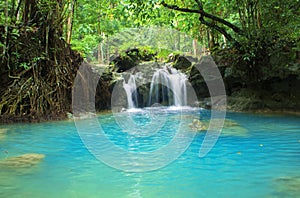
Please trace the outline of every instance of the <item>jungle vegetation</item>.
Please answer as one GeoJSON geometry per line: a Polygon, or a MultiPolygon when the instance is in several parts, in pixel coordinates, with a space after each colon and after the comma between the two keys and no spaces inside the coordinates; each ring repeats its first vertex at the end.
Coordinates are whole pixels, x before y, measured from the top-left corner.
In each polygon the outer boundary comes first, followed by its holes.
{"type": "MultiPolygon", "coordinates": [[[[185,35],[191,36],[193,44],[189,49],[191,54],[197,56],[201,55],[201,49],[194,43],[201,43],[202,49],[209,50],[216,58],[218,63],[230,67],[234,75],[240,76],[244,84],[255,84],[276,76],[288,76],[292,71],[293,75],[299,75],[300,27],[300,0],[294,0],[183,0],[151,0],[147,1],[133,0],[110,0],[106,1],[98,0],[5,0],[0,2],[0,95],[0,114],[3,119],[13,116],[17,119],[26,120],[41,118],[50,119],[63,116],[70,110],[72,84],[78,68],[84,58],[91,61],[108,64],[111,55],[117,53],[131,46],[139,47],[138,40],[133,33],[127,30],[143,27],[155,27],[153,35],[160,35],[161,28],[170,28],[178,31],[168,43],[160,49],[165,51],[162,56],[173,51],[185,51],[185,35]],[[121,38],[115,37],[121,32],[127,32],[128,37],[121,38]],[[121,45],[113,44],[117,39],[128,40],[121,45]]],[[[159,50],[148,47],[147,50],[159,50]]],[[[150,33],[145,30],[144,34],[150,33]]]]}

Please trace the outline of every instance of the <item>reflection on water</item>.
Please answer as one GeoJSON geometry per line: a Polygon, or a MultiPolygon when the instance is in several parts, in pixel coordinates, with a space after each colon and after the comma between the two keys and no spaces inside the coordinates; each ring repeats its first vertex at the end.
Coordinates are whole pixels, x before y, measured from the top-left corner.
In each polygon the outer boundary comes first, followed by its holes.
{"type": "MultiPolygon", "coordinates": [[[[298,197],[300,193],[300,151],[300,118],[295,116],[261,116],[248,114],[228,113],[221,135],[216,145],[206,157],[199,158],[198,153],[206,131],[197,133],[192,143],[185,153],[172,163],[164,168],[149,172],[141,173],[126,173],[107,166],[90,154],[80,139],[73,122],[53,122],[37,124],[18,124],[0,127],[0,197],[102,197],[260,197],[298,197]]],[[[186,125],[186,133],[194,133],[188,125],[195,119],[207,124],[210,117],[209,111],[201,110],[199,118],[188,111],[179,114],[174,111],[166,114],[168,118],[167,124],[151,137],[138,137],[122,131],[111,114],[100,115],[99,122],[105,133],[112,142],[125,149],[132,149],[136,152],[143,151],[150,152],[168,143],[173,136],[180,122],[186,125]]],[[[140,114],[133,119],[137,123],[149,122],[149,118],[143,118],[140,114]]],[[[163,160],[158,158],[157,161],[163,160]]]]}

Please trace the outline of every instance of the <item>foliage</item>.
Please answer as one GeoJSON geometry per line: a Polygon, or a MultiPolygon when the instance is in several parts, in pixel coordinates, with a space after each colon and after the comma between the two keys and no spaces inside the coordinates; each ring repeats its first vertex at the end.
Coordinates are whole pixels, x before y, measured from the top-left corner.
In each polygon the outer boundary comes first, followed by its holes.
{"type": "Polygon", "coordinates": [[[123,29],[121,33],[115,34],[112,38],[112,48],[119,48],[122,50],[126,49],[129,46],[134,47],[135,45],[140,46],[151,46],[154,48],[159,48],[170,49],[175,51],[183,49],[186,53],[192,50],[192,38],[178,31],[174,30],[170,28],[162,27],[152,26],[150,27],[131,28],[123,29]],[[182,38],[179,41],[178,37],[182,38]]]}
{"type": "MultiPolygon", "coordinates": [[[[230,60],[232,66],[237,75],[243,75],[245,81],[258,81],[264,79],[267,71],[273,68],[271,61],[272,57],[280,57],[283,51],[290,51],[290,54],[295,54],[299,50],[300,26],[299,0],[276,1],[268,0],[186,0],[182,1],[172,0],[151,0],[147,1],[131,0],[122,0],[117,3],[114,1],[108,2],[104,2],[80,0],[78,4],[81,10],[77,9],[77,25],[85,24],[89,30],[82,34],[79,27],[75,32],[76,38],[73,43],[75,48],[81,50],[85,54],[92,54],[99,50],[94,40],[90,39],[85,39],[89,34],[96,35],[102,38],[98,40],[104,48],[103,53],[109,52],[114,53],[133,47],[150,46],[154,48],[164,49],[163,52],[180,51],[193,51],[192,47],[183,40],[184,36],[176,36],[181,33],[171,33],[170,35],[162,30],[162,27],[174,29],[180,32],[188,35],[197,40],[214,54],[220,54],[230,60]],[[153,27],[146,30],[137,30],[140,26],[153,27]],[[139,31],[142,36],[136,35],[134,31],[139,31]],[[127,28],[135,28],[128,32],[127,28]],[[160,34],[154,33],[155,31],[160,32],[160,34]],[[224,54],[227,49],[228,55],[224,54]],[[97,29],[100,25],[100,31],[97,29]]],[[[295,61],[296,55],[291,55],[291,62],[295,61]]],[[[292,65],[292,63],[285,62],[284,65],[292,65]]],[[[162,52],[157,55],[161,56],[162,52]]]]}
{"type": "Polygon", "coordinates": [[[300,30],[299,25],[300,25],[299,12],[299,0],[281,1],[244,0],[226,1],[222,2],[217,0],[197,1],[185,1],[179,2],[170,0],[163,2],[163,5],[169,9],[191,14],[196,13],[200,16],[199,21],[210,29],[208,41],[213,43],[208,46],[211,48],[212,53],[220,54],[219,51],[225,51],[219,46],[223,46],[218,38],[220,34],[225,37],[227,41],[225,44],[229,50],[226,50],[230,53],[235,49],[235,54],[228,54],[231,60],[232,71],[236,72],[236,75],[241,76],[245,83],[256,83],[274,77],[273,74],[277,73],[285,67],[291,67],[295,61],[293,58],[299,44],[300,30]],[[288,60],[279,62],[283,65],[279,66],[272,61],[274,56],[281,60],[285,55],[291,58],[288,60]],[[188,6],[187,2],[191,3],[188,6]]]}

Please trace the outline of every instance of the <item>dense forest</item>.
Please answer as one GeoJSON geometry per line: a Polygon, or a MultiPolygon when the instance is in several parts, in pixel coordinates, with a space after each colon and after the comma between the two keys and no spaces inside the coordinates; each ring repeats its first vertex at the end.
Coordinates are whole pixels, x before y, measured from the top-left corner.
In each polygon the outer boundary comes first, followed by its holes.
{"type": "MultiPolygon", "coordinates": [[[[222,0],[168,0],[164,1],[158,0],[143,1],[135,0],[108,1],[92,0],[6,0],[0,2],[0,74],[1,78],[0,95],[0,114],[3,121],[10,119],[24,121],[63,118],[71,109],[71,94],[73,82],[77,71],[83,59],[96,63],[108,64],[112,56],[117,56],[132,46],[145,49],[152,52],[162,59],[172,52],[188,54],[199,58],[205,52],[209,52],[214,58],[219,67],[225,67],[223,74],[227,88],[228,96],[250,98],[259,103],[258,108],[282,108],[300,110],[299,94],[300,64],[300,0],[222,0]],[[172,39],[160,38],[168,40],[164,45],[158,46],[139,43],[140,38],[134,34],[140,27],[154,27],[152,43],[167,29],[177,30],[172,39]],[[261,105],[261,101],[271,101],[261,105]],[[187,36],[193,39],[186,39],[187,36]]],[[[150,32],[139,29],[144,35],[150,32]]],[[[243,100],[231,104],[245,103],[243,100]]]]}

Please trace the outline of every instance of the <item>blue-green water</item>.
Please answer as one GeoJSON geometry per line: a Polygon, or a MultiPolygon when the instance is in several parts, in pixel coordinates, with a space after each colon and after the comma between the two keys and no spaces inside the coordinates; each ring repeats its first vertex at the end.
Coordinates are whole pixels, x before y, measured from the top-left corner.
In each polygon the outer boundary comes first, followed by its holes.
{"type": "MultiPolygon", "coordinates": [[[[225,127],[213,149],[203,158],[199,158],[199,149],[204,138],[206,132],[196,132],[187,128],[186,133],[196,133],[192,143],[184,153],[172,163],[158,170],[137,173],[121,171],[110,167],[98,160],[90,153],[82,142],[73,121],[52,122],[36,124],[18,124],[6,126],[0,126],[1,130],[7,130],[0,137],[0,159],[4,160],[11,157],[29,153],[36,153],[45,154],[45,158],[39,163],[31,167],[21,168],[1,167],[0,174],[0,197],[131,197],[283,197],[300,197],[300,117],[294,116],[240,114],[236,113],[228,113],[226,118],[231,120],[225,127]]],[[[148,137],[136,137],[122,131],[111,114],[101,115],[97,118],[109,140],[123,149],[138,151],[152,151],[162,146],[167,145],[178,128],[178,122],[190,123],[194,117],[190,116],[188,111],[183,115],[174,111],[167,113],[168,119],[165,124],[155,135],[148,137]]],[[[140,124],[150,122],[148,118],[139,113],[133,113],[134,121],[140,124]]],[[[201,120],[209,119],[209,111],[201,110],[201,120]]]]}

